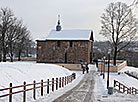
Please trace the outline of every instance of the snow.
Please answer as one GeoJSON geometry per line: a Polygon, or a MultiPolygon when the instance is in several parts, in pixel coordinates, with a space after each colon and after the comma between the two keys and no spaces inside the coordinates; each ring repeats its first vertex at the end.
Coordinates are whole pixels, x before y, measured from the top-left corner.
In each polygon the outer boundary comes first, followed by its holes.
{"type": "MultiPolygon", "coordinates": [[[[112,95],[110,95],[108,94],[107,85],[107,73],[105,73],[105,79],[103,79],[103,76],[100,76],[100,72],[98,72],[97,71],[95,80],[96,82],[94,91],[95,93],[95,99],[96,97],[97,101],[106,102],[123,102],[121,101],[130,102],[138,102],[138,95],[132,95],[124,93],[117,93],[117,92],[112,95]]],[[[118,73],[111,73],[110,71],[109,78],[109,87],[113,87],[114,81],[115,80],[116,80],[125,85],[129,87],[133,87],[138,89],[138,83],[137,79],[136,79],[125,74],[124,72],[129,70],[129,72],[133,71],[134,72],[138,72],[138,68],[127,66],[118,72],[122,73],[119,76],[118,73]]]]}
{"type": "Polygon", "coordinates": [[[131,72],[137,72],[138,74],[138,68],[129,66],[127,66],[120,71],[122,72],[128,71],[131,72]]]}
{"type": "MultiPolygon", "coordinates": [[[[18,85],[22,85],[22,84],[25,80],[27,84],[30,83],[31,83],[35,80],[37,81],[35,82],[40,82],[41,79],[48,80],[46,79],[51,79],[56,77],[60,77],[70,75],[75,72],[76,74],[77,72],[77,77],[74,81],[63,88],[60,88],[60,89],[53,92],[50,91],[50,94],[46,94],[46,92],[44,92],[44,97],[40,96],[40,89],[37,90],[37,95],[36,99],[38,100],[33,100],[32,95],[32,91],[28,91],[27,94],[27,102],[50,102],[62,95],[74,87],[80,82],[84,75],[81,71],[69,71],[69,70],[57,65],[40,63],[30,62],[12,62],[14,63],[9,62],[3,63],[5,62],[1,62],[0,65],[0,89],[9,87],[9,83],[12,82],[13,84],[13,86],[18,85]]],[[[137,102],[138,100],[138,95],[131,95],[123,93],[118,93],[116,92],[112,95],[107,94],[107,90],[108,91],[106,87],[107,79],[107,73],[105,73],[105,79],[102,79],[102,76],[100,76],[100,72],[96,72],[95,78],[95,82],[94,95],[95,100],[103,102],[123,102],[121,101],[130,102],[137,102]]],[[[119,73],[110,73],[110,78],[109,76],[110,82],[109,80],[110,86],[111,87],[113,87],[113,81],[116,80],[120,82],[129,87],[134,87],[138,89],[138,80],[123,73],[123,72],[127,71],[131,72],[135,72],[138,73],[138,68],[127,66],[124,69],[120,70],[120,75],[117,74],[119,73]]],[[[21,94],[13,95],[13,101],[16,102],[21,102],[22,98],[22,92],[21,94]]],[[[0,98],[0,102],[6,102],[8,101],[8,97],[4,98],[0,98]]],[[[98,69],[93,65],[90,66],[93,68],[95,68],[96,71],[98,69]]],[[[6,93],[4,92],[0,92],[0,95],[6,93]]]]}
{"type": "Polygon", "coordinates": [[[24,81],[28,82],[26,83],[33,82],[33,80],[40,81],[42,79],[44,79],[49,78],[63,76],[72,74],[71,73],[70,71],[62,67],[56,65],[48,64],[42,64],[38,63],[40,64],[33,62],[35,63],[25,62],[12,62],[14,63],[6,62],[7,63],[2,62],[1,64],[0,62],[0,74],[1,72],[0,77],[1,75],[0,80],[1,80],[0,84],[0,88],[4,88],[8,86],[6,85],[11,82],[14,84],[12,85],[18,85],[23,83],[23,81],[24,81]]]}
{"type": "Polygon", "coordinates": [[[39,40],[41,41],[42,40],[90,40],[92,30],[62,30],[60,31],[52,30],[48,36],[47,38],[36,39],[39,40]]]}
{"type": "Polygon", "coordinates": [[[81,71],[71,71],[74,72],[77,74],[77,77],[74,81],[63,88],[59,88],[61,89],[54,91],[56,92],[51,92],[51,93],[39,98],[40,99],[38,99],[34,102],[50,102],[54,101],[54,100],[67,92],[73,88],[78,84],[79,84],[79,83],[82,79],[84,75],[83,75],[81,71]]]}
{"type": "MultiPolygon", "coordinates": [[[[67,69],[57,65],[50,64],[46,64],[31,62],[12,62],[14,63],[9,62],[3,63],[5,62],[1,62],[0,65],[0,83],[0,89],[1,89],[9,87],[9,83],[12,82],[13,84],[13,86],[20,85],[22,85],[25,80],[27,84],[31,83],[35,80],[36,82],[40,82],[41,78],[42,79],[46,81],[48,79],[52,80],[50,79],[54,78],[59,77],[70,75],[74,72],[72,72],[67,69]]],[[[15,95],[13,95],[14,102],[18,102],[22,100],[22,92],[21,94],[15,95]]],[[[28,91],[27,94],[27,102],[32,102],[32,91],[28,91]]],[[[63,93],[64,91],[65,90],[60,90],[62,91],[58,93],[58,91],[50,94],[48,96],[45,92],[45,96],[47,97],[54,98],[51,96],[57,94],[60,95],[59,93],[63,93]]],[[[0,102],[6,102],[8,99],[8,97],[4,98],[0,98],[0,102]]],[[[76,80],[76,81],[73,82],[72,85],[71,85],[67,87],[73,88],[71,87],[79,82],[79,81],[76,80]]],[[[37,90],[37,99],[41,98],[39,90],[37,90]]],[[[4,94],[6,92],[0,92],[0,95],[4,94]]],[[[83,76],[81,76],[81,77],[77,79],[80,81],[83,76]]],[[[78,72],[77,77],[79,77],[80,76],[78,72]]]]}

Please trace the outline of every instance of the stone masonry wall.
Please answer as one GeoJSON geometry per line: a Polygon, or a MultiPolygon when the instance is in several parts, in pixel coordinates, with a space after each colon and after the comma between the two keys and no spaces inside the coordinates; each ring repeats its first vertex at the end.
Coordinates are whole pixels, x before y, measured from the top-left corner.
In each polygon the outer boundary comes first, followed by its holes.
{"type": "Polygon", "coordinates": [[[54,41],[50,41],[49,40],[45,41],[38,41],[37,44],[37,62],[55,63],[65,63],[65,58],[66,58],[67,59],[67,63],[80,63],[80,60],[84,61],[82,62],[86,62],[90,63],[90,52],[92,52],[92,42],[90,41],[72,41],[73,43],[71,48],[70,45],[70,41],[60,41],[60,47],[57,46],[58,41],[52,40],[54,41]],[[67,56],[65,57],[65,56],[65,52],[67,56]]]}

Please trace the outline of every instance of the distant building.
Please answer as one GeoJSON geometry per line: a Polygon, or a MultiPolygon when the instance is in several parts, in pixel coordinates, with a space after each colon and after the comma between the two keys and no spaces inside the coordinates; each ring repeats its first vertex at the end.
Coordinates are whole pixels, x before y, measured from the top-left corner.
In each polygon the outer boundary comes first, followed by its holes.
{"type": "Polygon", "coordinates": [[[91,63],[92,59],[93,47],[93,31],[91,30],[61,30],[60,21],[59,19],[58,21],[58,25],[56,26],[56,30],[52,30],[46,39],[41,39],[37,40],[37,62],[42,63],[40,62],[47,63],[80,63],[80,61],[87,62],[87,63],[91,63]]]}

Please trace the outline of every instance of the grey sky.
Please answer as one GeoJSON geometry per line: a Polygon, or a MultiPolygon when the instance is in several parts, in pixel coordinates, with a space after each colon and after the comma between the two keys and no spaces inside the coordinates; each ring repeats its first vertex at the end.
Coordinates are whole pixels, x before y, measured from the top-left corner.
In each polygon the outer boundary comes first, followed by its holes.
{"type": "Polygon", "coordinates": [[[101,40],[105,39],[98,34],[100,29],[100,17],[104,10],[110,2],[116,1],[114,2],[120,1],[130,4],[134,1],[132,0],[0,0],[0,7],[7,7],[13,10],[14,13],[18,18],[23,20],[24,24],[26,24],[30,31],[31,31],[31,35],[33,39],[39,38],[46,37],[53,28],[54,30],[57,22],[57,15],[60,14],[61,16],[61,24],[63,29],[92,29],[94,32],[94,39],[97,40],[101,40]]]}

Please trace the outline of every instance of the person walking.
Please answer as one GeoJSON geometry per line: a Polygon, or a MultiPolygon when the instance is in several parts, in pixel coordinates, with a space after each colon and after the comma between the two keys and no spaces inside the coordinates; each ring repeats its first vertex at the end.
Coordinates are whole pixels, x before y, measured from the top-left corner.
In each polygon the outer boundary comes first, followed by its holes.
{"type": "Polygon", "coordinates": [[[86,65],[86,69],[87,73],[89,72],[89,68],[87,63],[86,65]]]}
{"type": "Polygon", "coordinates": [[[83,73],[84,75],[85,71],[86,66],[84,62],[82,65],[82,68],[83,73]]]}

